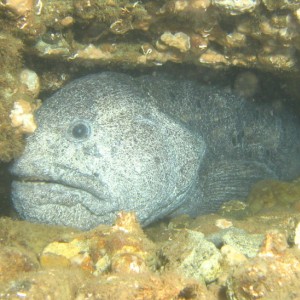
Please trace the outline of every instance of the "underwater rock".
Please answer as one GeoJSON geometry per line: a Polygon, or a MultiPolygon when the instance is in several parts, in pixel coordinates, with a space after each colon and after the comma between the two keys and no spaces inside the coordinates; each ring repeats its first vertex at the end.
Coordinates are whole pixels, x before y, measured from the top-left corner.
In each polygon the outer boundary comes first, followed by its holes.
{"type": "Polygon", "coordinates": [[[188,278],[193,278],[200,282],[204,281],[207,283],[211,282],[217,279],[222,272],[220,263],[221,259],[221,255],[218,249],[214,245],[214,244],[206,240],[203,233],[190,230],[181,230],[169,241],[165,242],[162,247],[162,251],[167,261],[165,268],[173,272],[178,272],[188,278]]]}
{"type": "Polygon", "coordinates": [[[234,0],[212,0],[212,4],[221,9],[232,15],[237,15],[242,14],[248,12],[252,12],[260,3],[260,1],[252,0],[242,0],[238,1],[234,0]]]}
{"type": "Polygon", "coordinates": [[[221,231],[215,224],[220,216],[211,214],[188,220],[187,216],[177,217],[174,223],[161,222],[155,235],[151,234],[151,240],[156,241],[154,246],[143,233],[133,214],[124,212],[120,214],[114,226],[100,226],[89,232],[75,232],[69,228],[49,226],[4,218],[0,219],[0,238],[1,242],[0,259],[0,269],[6,272],[0,272],[0,299],[64,299],[68,300],[101,299],[105,300],[134,299],[155,299],[159,300],[182,299],[217,300],[221,299],[242,300],[267,299],[297,299],[299,294],[300,253],[296,243],[295,247],[290,248],[294,241],[287,242],[288,230],[291,225],[294,231],[298,222],[300,213],[280,210],[258,215],[241,220],[232,221],[238,230],[246,229],[250,232],[264,233],[264,241],[256,257],[248,258],[231,245],[223,245],[219,250],[206,240],[202,233],[195,230],[181,229],[185,227],[201,228],[206,235],[213,230],[221,231]],[[72,263],[65,264],[58,256],[53,255],[52,266],[39,265],[36,259],[50,245],[55,243],[70,249],[69,255],[75,249],[72,263]],[[215,281],[204,284],[201,277],[197,279],[190,278],[199,271],[198,266],[207,259],[210,263],[202,265],[204,274],[209,273],[213,261],[218,262],[221,267],[215,281]],[[130,267],[125,254],[134,253],[140,257],[147,252],[154,254],[144,261],[149,268],[136,273],[136,259],[130,267]],[[102,255],[107,256],[96,266],[97,272],[93,272],[90,264],[85,264],[83,259],[88,252],[92,261],[102,255]],[[120,268],[114,270],[110,269],[111,257],[119,255],[120,268]],[[190,272],[187,279],[185,274],[178,266],[183,258],[187,258],[185,270],[190,272]],[[83,252],[76,253],[81,248],[83,252]],[[169,266],[175,266],[171,271],[169,266]],[[105,251],[111,254],[105,255],[105,251]]]}
{"type": "Polygon", "coordinates": [[[266,234],[265,239],[260,251],[257,256],[236,268],[227,282],[227,296],[229,300],[268,299],[289,299],[298,298],[300,285],[299,282],[300,268],[299,253],[295,255],[288,247],[287,243],[283,235],[278,232],[271,232],[266,234]]]}
{"type": "Polygon", "coordinates": [[[20,85],[20,73],[22,66],[22,51],[24,46],[21,40],[8,33],[1,31],[0,36],[0,67],[1,71],[0,78],[0,161],[8,162],[14,157],[19,156],[24,148],[24,144],[22,134],[11,125],[11,120],[9,116],[13,107],[16,97],[21,96],[17,92],[20,85]]]}
{"type": "Polygon", "coordinates": [[[40,261],[43,268],[50,268],[62,266],[67,267],[73,266],[89,272],[95,275],[102,274],[108,270],[113,273],[145,273],[155,269],[157,259],[155,254],[156,248],[146,237],[136,219],[135,214],[122,212],[118,216],[115,226],[110,228],[106,227],[100,227],[86,234],[81,234],[69,241],[55,241],[47,245],[40,256],[40,261]]]}
{"type": "Polygon", "coordinates": [[[13,280],[0,284],[0,297],[3,299],[12,299],[10,300],[19,299],[57,299],[72,300],[76,299],[76,293],[79,287],[85,280],[89,280],[89,274],[84,273],[79,270],[55,269],[50,270],[41,270],[36,272],[32,272],[24,274],[20,274],[13,280]]]}
{"type": "Polygon", "coordinates": [[[300,223],[298,223],[295,228],[294,236],[293,237],[293,241],[296,246],[300,249],[300,223]]]}
{"type": "Polygon", "coordinates": [[[7,0],[3,5],[5,5],[7,8],[15,13],[20,16],[25,15],[31,10],[33,9],[33,5],[34,1],[32,0],[7,0]]]}
{"type": "Polygon", "coordinates": [[[95,299],[111,300],[118,299],[155,299],[159,300],[172,299],[213,299],[205,285],[191,278],[185,278],[179,274],[164,271],[163,264],[156,257],[157,247],[144,234],[136,219],[135,214],[122,212],[113,227],[101,226],[91,231],[83,233],[70,231],[70,229],[34,224],[2,218],[0,229],[1,248],[0,253],[0,267],[5,273],[0,272],[0,299],[18,299],[22,298],[35,299],[68,299],[72,300],[95,299]],[[48,244],[41,251],[41,247],[47,240],[48,244]],[[11,242],[19,247],[8,246],[11,242]],[[40,265],[35,258],[40,256],[40,265]],[[23,249],[24,245],[28,249],[28,253],[23,249]],[[138,263],[142,261],[142,266],[138,263]]]}
{"type": "Polygon", "coordinates": [[[299,2],[283,0],[278,1],[272,0],[257,1],[253,0],[190,0],[174,0],[158,2],[154,0],[140,2],[99,0],[91,1],[79,0],[66,2],[54,1],[10,0],[3,4],[0,9],[4,12],[0,19],[0,23],[6,31],[16,33],[26,44],[26,52],[31,53],[35,56],[54,58],[58,64],[62,61],[71,62],[76,66],[88,65],[91,61],[98,65],[136,66],[141,65],[153,66],[174,60],[174,54],[178,62],[199,65],[203,64],[216,68],[224,66],[236,66],[276,71],[276,69],[299,71],[297,66],[299,43],[299,2]],[[173,41],[176,33],[180,33],[185,37],[195,35],[204,41],[204,49],[208,53],[217,52],[210,59],[200,58],[198,45],[191,43],[191,47],[183,46],[168,47],[170,51],[165,51],[156,45],[157,37],[162,36],[162,30],[170,33],[169,37],[173,41]],[[86,56],[85,59],[73,60],[74,56],[79,50],[87,48],[91,43],[100,50],[108,44],[115,50],[105,56],[86,56]],[[140,51],[142,45],[150,41],[152,49],[159,52],[154,59],[141,60],[140,51]],[[41,39],[43,35],[54,36],[59,35],[57,46],[52,48],[48,45],[41,45],[41,39]],[[11,18],[12,12],[21,18],[11,18]],[[227,63],[222,62],[221,56],[227,63]],[[282,23],[283,18],[288,21],[282,23]]]}
{"type": "Polygon", "coordinates": [[[18,134],[23,133],[27,134],[32,133],[36,130],[37,126],[34,116],[34,112],[40,105],[40,100],[35,100],[38,95],[40,91],[40,84],[38,75],[34,71],[27,69],[21,69],[19,76],[19,82],[18,87],[14,93],[11,99],[15,99],[13,107],[8,117],[11,119],[11,126],[17,130],[15,130],[18,134]]]}
{"type": "Polygon", "coordinates": [[[240,265],[245,262],[247,261],[247,257],[239,251],[234,247],[229,245],[224,245],[220,250],[220,251],[222,255],[222,267],[224,263],[228,266],[233,267],[240,265]]]}
{"type": "Polygon", "coordinates": [[[38,262],[33,254],[28,251],[22,250],[18,247],[6,246],[0,246],[0,282],[4,282],[12,279],[16,277],[20,274],[37,270],[39,267],[38,262]]]}
{"type": "Polygon", "coordinates": [[[78,288],[76,300],[92,299],[115,300],[150,299],[160,300],[173,299],[190,299],[209,300],[213,299],[213,295],[208,291],[205,285],[190,279],[184,279],[172,273],[161,276],[146,273],[141,276],[134,274],[117,274],[113,276],[106,275],[101,277],[101,280],[97,279],[87,281],[86,283],[78,288]]]}
{"type": "Polygon", "coordinates": [[[250,213],[249,207],[248,203],[242,202],[244,201],[234,200],[230,200],[230,201],[223,203],[220,207],[218,211],[219,214],[227,218],[242,219],[249,215],[250,213]]]}
{"type": "Polygon", "coordinates": [[[21,275],[21,274],[12,280],[4,283],[0,281],[0,298],[5,299],[50,299],[79,300],[90,299],[112,300],[151,299],[159,300],[172,299],[190,299],[209,300],[213,299],[211,293],[206,289],[205,285],[199,283],[191,279],[185,279],[173,274],[166,274],[162,276],[152,273],[146,273],[141,276],[137,274],[121,274],[97,276],[93,276],[79,269],[59,268],[53,268],[48,270],[42,270],[21,275]]]}
{"type": "Polygon", "coordinates": [[[262,0],[262,3],[266,6],[268,10],[273,11],[279,9],[291,9],[299,7],[299,1],[295,0],[262,0]]]}
{"type": "Polygon", "coordinates": [[[34,117],[33,113],[36,108],[28,102],[22,99],[20,99],[14,103],[14,105],[9,116],[11,120],[11,125],[12,127],[16,127],[19,132],[26,133],[32,133],[36,130],[37,126],[34,117]]]}
{"type": "Polygon", "coordinates": [[[263,235],[259,234],[249,234],[246,232],[242,230],[232,230],[230,229],[223,235],[222,240],[225,245],[229,245],[231,246],[241,253],[248,257],[255,257],[257,254],[263,241],[264,237],[263,235]]]}
{"type": "Polygon", "coordinates": [[[233,224],[230,220],[224,219],[217,219],[215,223],[216,226],[221,229],[225,229],[229,228],[233,226],[233,224]]]}
{"type": "Polygon", "coordinates": [[[228,245],[235,249],[238,252],[248,257],[255,257],[259,250],[263,240],[264,236],[261,234],[250,234],[244,230],[240,228],[232,227],[233,226],[226,228],[208,235],[206,237],[207,240],[213,243],[216,247],[220,248],[225,245],[228,245]]]}
{"type": "Polygon", "coordinates": [[[45,101],[36,114],[39,126],[35,134],[28,137],[25,152],[12,166],[11,171],[20,179],[13,182],[12,197],[15,207],[23,218],[46,223],[72,226],[83,229],[89,229],[101,223],[111,224],[120,210],[135,211],[143,226],[164,217],[185,213],[193,215],[216,211],[223,202],[233,199],[243,199],[247,194],[251,185],[263,178],[290,178],[300,172],[299,148],[300,139],[299,120],[286,110],[270,112],[269,104],[257,105],[216,87],[199,85],[195,82],[174,80],[165,76],[143,76],[135,78],[125,74],[104,72],[75,80],[45,101]]]}
{"type": "Polygon", "coordinates": [[[59,39],[52,42],[51,43],[43,41],[42,39],[37,42],[35,47],[36,49],[35,50],[39,53],[41,57],[52,57],[58,55],[68,55],[70,52],[69,48],[70,46],[66,41],[66,40],[62,38],[63,39],[59,39]]]}
{"type": "Polygon", "coordinates": [[[78,59],[108,59],[111,57],[111,53],[109,52],[102,51],[101,49],[95,47],[94,45],[90,44],[85,48],[81,50],[78,50],[76,54],[74,54],[74,60],[75,58],[78,59]]]}
{"type": "Polygon", "coordinates": [[[30,97],[35,98],[39,95],[40,89],[40,81],[38,76],[34,71],[27,69],[23,69],[20,73],[20,82],[21,86],[19,89],[20,92],[27,95],[32,96],[30,97]]]}
{"type": "MultiPolygon", "coordinates": [[[[182,32],[178,32],[174,34],[173,34],[170,32],[165,32],[161,35],[160,40],[160,41],[164,43],[165,45],[176,48],[177,49],[181,52],[185,52],[189,50],[191,46],[190,43],[190,37],[184,33],[182,32]]],[[[163,47],[162,45],[159,47],[163,47]]]]}
{"type": "Polygon", "coordinates": [[[274,180],[265,180],[257,182],[252,188],[247,198],[249,209],[253,212],[257,212],[264,209],[269,209],[273,207],[292,207],[299,210],[300,198],[300,178],[299,178],[289,182],[274,180]]]}

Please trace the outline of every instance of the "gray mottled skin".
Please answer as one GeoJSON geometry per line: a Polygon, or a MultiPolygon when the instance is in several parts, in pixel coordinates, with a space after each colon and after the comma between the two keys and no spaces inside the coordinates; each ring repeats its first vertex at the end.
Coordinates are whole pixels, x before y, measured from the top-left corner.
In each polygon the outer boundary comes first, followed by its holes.
{"type": "Polygon", "coordinates": [[[12,199],[17,210],[23,218],[42,223],[67,225],[83,229],[89,229],[101,223],[112,223],[119,210],[135,211],[144,226],[164,216],[185,213],[193,215],[215,211],[223,201],[245,197],[252,183],[263,178],[279,178],[290,179],[300,174],[300,127],[299,120],[286,112],[274,112],[269,105],[253,104],[217,88],[201,86],[194,82],[168,79],[161,76],[143,76],[135,79],[128,75],[108,72],[77,79],[47,99],[36,115],[39,126],[35,133],[28,137],[25,153],[12,165],[11,172],[20,179],[13,182],[12,199]]]}

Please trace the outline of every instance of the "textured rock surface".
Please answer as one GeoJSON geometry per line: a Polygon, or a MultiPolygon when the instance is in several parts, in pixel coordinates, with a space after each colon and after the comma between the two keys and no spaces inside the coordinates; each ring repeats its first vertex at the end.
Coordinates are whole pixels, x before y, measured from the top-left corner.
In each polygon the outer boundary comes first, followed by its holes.
{"type": "Polygon", "coordinates": [[[239,266],[233,273],[227,283],[228,288],[227,292],[227,296],[229,300],[263,299],[297,299],[299,296],[299,277],[300,271],[299,252],[293,253],[293,251],[289,251],[285,236],[277,232],[270,232],[266,234],[264,242],[258,254],[254,259],[239,266]]]}
{"type": "Polygon", "coordinates": [[[228,219],[237,229],[264,235],[264,240],[256,257],[248,258],[238,251],[235,246],[223,245],[216,248],[204,237],[224,230],[216,226],[221,216],[211,214],[192,219],[183,215],[167,222],[161,222],[147,229],[145,234],[131,213],[121,213],[113,227],[101,226],[89,232],[76,232],[72,229],[64,227],[56,227],[34,224],[23,221],[16,221],[6,218],[0,218],[0,269],[6,273],[0,273],[0,298],[7,299],[74,299],[78,300],[89,299],[117,300],[122,299],[151,299],[161,300],[170,299],[235,300],[272,299],[296,299],[300,296],[299,277],[300,272],[299,227],[299,212],[283,209],[279,211],[273,210],[241,220],[228,219]],[[47,254],[48,264],[44,266],[46,250],[55,243],[62,245],[70,250],[79,246],[80,252],[66,259],[70,263],[62,265],[62,256],[47,254]],[[143,259],[148,269],[137,268],[137,259],[132,259],[134,255],[143,259]],[[210,274],[214,274],[215,282],[208,280],[206,284],[201,283],[203,276],[210,274]],[[109,259],[93,265],[107,251],[109,259]],[[108,266],[104,272],[94,272],[93,267],[105,267],[105,262],[108,266]],[[116,258],[118,268],[113,268],[113,257],[116,258]],[[210,273],[214,264],[217,268],[215,273],[210,273]],[[184,261],[184,269],[177,268],[184,261]],[[197,280],[192,278],[195,274],[199,275],[197,280]],[[171,265],[176,269],[170,272],[171,265]]]}
{"type": "Polygon", "coordinates": [[[0,22],[7,24],[4,28],[15,27],[10,29],[14,32],[22,32],[25,40],[29,39],[34,40],[33,48],[38,56],[55,58],[66,61],[73,61],[80,64],[86,64],[90,61],[100,64],[115,63],[129,63],[135,65],[149,65],[162,64],[167,61],[180,62],[218,66],[250,66],[265,69],[276,69],[289,70],[296,69],[297,54],[294,50],[299,49],[300,5],[298,1],[212,0],[184,0],[132,2],[126,0],[120,1],[95,0],[91,1],[79,0],[66,2],[42,0],[37,2],[34,8],[32,1],[9,1],[2,5],[1,9],[5,14],[0,22]],[[168,33],[169,42],[165,42],[165,47],[161,47],[157,44],[159,36],[163,36],[168,33]],[[177,47],[183,37],[190,40],[190,47],[177,47]],[[23,16],[21,20],[16,20],[14,15],[23,16]],[[86,54],[82,57],[81,53],[86,50],[86,54]],[[129,34],[131,39],[125,40],[129,34]]]}
{"type": "Polygon", "coordinates": [[[260,210],[265,209],[272,207],[291,207],[299,210],[300,202],[300,180],[297,179],[291,182],[285,182],[273,180],[267,180],[259,182],[253,186],[250,193],[248,197],[249,209],[256,212],[260,210]]]}
{"type": "Polygon", "coordinates": [[[248,257],[255,257],[258,252],[264,238],[264,236],[262,235],[256,234],[250,235],[245,232],[241,231],[233,231],[229,230],[223,237],[222,239],[224,244],[232,246],[234,248],[239,252],[247,256],[248,257]]]}
{"type": "Polygon", "coordinates": [[[244,230],[234,227],[230,227],[217,232],[208,236],[205,238],[215,244],[219,248],[223,246],[223,245],[227,245],[231,247],[236,251],[248,257],[255,257],[258,252],[263,240],[264,236],[261,234],[250,234],[244,230]]]}
{"type": "Polygon", "coordinates": [[[221,273],[221,255],[218,249],[210,242],[205,239],[204,235],[200,232],[189,230],[184,231],[180,231],[171,241],[167,241],[163,246],[163,255],[165,255],[168,262],[166,269],[183,275],[188,278],[192,278],[209,283],[217,279],[221,273]]]}
{"type": "Polygon", "coordinates": [[[213,5],[223,10],[232,15],[237,15],[245,13],[254,11],[256,8],[260,3],[260,1],[252,0],[212,0],[212,5],[213,5]]]}
{"type": "Polygon", "coordinates": [[[122,212],[119,215],[114,226],[110,228],[103,226],[90,233],[78,235],[74,239],[61,241],[55,241],[47,245],[43,250],[40,256],[41,267],[50,268],[62,266],[67,267],[73,266],[78,267],[95,275],[106,273],[109,271],[113,273],[124,273],[133,274],[148,273],[155,268],[158,263],[155,253],[156,248],[152,242],[147,239],[136,219],[135,214],[122,212]]]}
{"type": "Polygon", "coordinates": [[[0,233],[1,245],[5,245],[0,252],[0,299],[18,299],[22,298],[35,299],[64,299],[68,300],[99,299],[107,300],[128,299],[154,299],[158,300],[173,299],[199,299],[205,300],[212,299],[212,295],[203,284],[192,279],[184,278],[180,275],[159,270],[159,265],[162,265],[157,258],[153,260],[149,257],[156,257],[156,247],[147,239],[132,213],[121,213],[113,227],[102,226],[93,231],[86,233],[76,233],[60,227],[61,234],[56,242],[53,242],[53,234],[58,228],[48,227],[46,233],[43,226],[21,222],[14,222],[4,219],[0,219],[1,224],[0,233]],[[41,247],[40,235],[45,240],[51,241],[41,253],[41,247]],[[102,258],[109,255],[106,269],[99,269],[104,266],[102,258]],[[14,249],[7,246],[11,241],[8,236],[13,237],[13,241],[16,245],[14,249]],[[39,256],[39,263],[33,258],[39,256]],[[24,244],[28,255],[24,254],[24,244]],[[24,235],[24,226],[27,230],[24,235]]]}
{"type": "MultiPolygon", "coordinates": [[[[290,86],[290,93],[299,98],[298,86],[299,74],[298,66],[300,42],[300,5],[298,1],[272,0],[259,1],[249,0],[238,1],[232,0],[189,0],[150,1],[80,0],[56,1],[50,0],[1,0],[0,5],[0,45],[1,49],[0,108],[0,161],[8,161],[19,155],[23,147],[22,132],[11,126],[9,115],[15,101],[24,95],[19,91],[15,93],[19,86],[19,75],[24,61],[26,67],[38,73],[41,81],[41,90],[53,91],[62,86],[72,76],[83,70],[88,71],[92,68],[113,66],[128,68],[158,67],[168,62],[206,66],[216,69],[233,67],[252,68],[275,72],[285,70],[291,72],[283,74],[284,81],[281,86],[290,86]]],[[[35,102],[31,93],[26,100],[30,103],[35,102]]]]}

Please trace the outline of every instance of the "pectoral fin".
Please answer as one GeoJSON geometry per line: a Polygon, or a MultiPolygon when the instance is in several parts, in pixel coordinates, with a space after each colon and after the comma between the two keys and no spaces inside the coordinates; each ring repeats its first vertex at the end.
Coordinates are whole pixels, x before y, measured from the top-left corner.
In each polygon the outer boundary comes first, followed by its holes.
{"type": "Polygon", "coordinates": [[[254,161],[246,161],[239,160],[235,161],[229,161],[215,162],[209,166],[204,174],[201,174],[200,180],[203,190],[203,199],[200,204],[201,213],[211,212],[217,210],[220,206],[223,203],[230,200],[243,200],[247,195],[252,185],[257,181],[268,178],[277,178],[274,171],[263,163],[254,161]]]}

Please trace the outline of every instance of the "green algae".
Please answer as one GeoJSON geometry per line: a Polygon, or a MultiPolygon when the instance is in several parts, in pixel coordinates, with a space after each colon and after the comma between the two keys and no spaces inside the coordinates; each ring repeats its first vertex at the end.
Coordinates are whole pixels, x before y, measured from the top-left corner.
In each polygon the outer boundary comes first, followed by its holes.
{"type": "Polygon", "coordinates": [[[9,115],[13,105],[15,93],[17,86],[17,74],[22,65],[22,56],[21,54],[23,46],[22,42],[18,39],[7,33],[0,33],[0,67],[1,71],[0,78],[0,151],[0,161],[7,162],[13,158],[21,154],[24,146],[22,135],[15,130],[11,125],[11,121],[9,115]]]}

